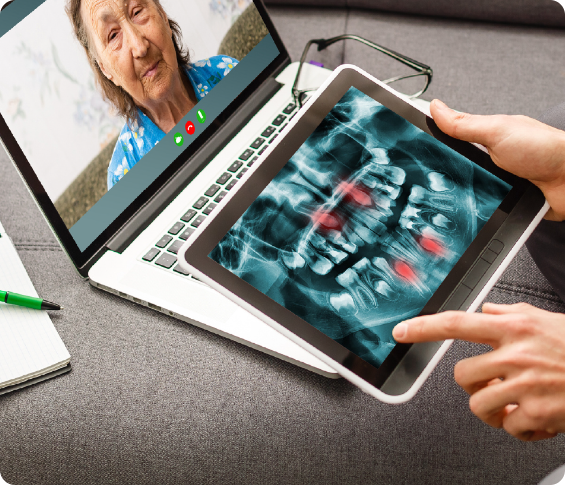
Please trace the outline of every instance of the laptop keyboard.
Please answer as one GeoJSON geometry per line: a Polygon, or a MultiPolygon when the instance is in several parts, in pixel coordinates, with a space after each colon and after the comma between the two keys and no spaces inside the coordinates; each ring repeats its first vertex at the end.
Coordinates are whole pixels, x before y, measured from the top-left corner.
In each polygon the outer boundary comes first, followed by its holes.
{"type": "Polygon", "coordinates": [[[216,208],[228,193],[259,158],[287,125],[297,112],[295,103],[289,103],[273,121],[259,132],[256,137],[234,162],[223,171],[219,173],[216,181],[198,198],[192,204],[178,220],[171,221],[170,228],[142,257],[143,261],[188,277],[194,278],[177,264],[177,254],[180,248],[184,243],[216,208]]]}

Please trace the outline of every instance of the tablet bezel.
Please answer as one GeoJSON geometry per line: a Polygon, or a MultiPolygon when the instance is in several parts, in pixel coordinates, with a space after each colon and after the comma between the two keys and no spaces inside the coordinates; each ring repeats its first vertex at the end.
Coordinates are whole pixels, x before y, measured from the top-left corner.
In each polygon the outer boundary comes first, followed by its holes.
{"type": "MultiPolygon", "coordinates": [[[[351,87],[355,87],[441,142],[512,186],[511,190],[420,313],[429,314],[451,308],[446,304],[457,287],[491,240],[518,205],[522,207],[518,220],[518,231],[513,221],[514,229],[508,250],[512,249],[524,233],[543,215],[545,200],[542,193],[531,183],[504,171],[494,164],[489,155],[472,144],[452,138],[440,131],[433,119],[385,85],[353,66],[341,66],[326,82],[286,129],[286,134],[267,151],[262,162],[250,170],[246,177],[244,190],[235,190],[226,197],[226,205],[206,221],[199,236],[185,244],[178,256],[198,276],[263,319],[288,336],[297,335],[297,341],[318,356],[329,356],[328,364],[333,365],[345,377],[359,385],[361,380],[379,390],[408,354],[420,354],[426,365],[433,361],[435,365],[448,346],[440,344],[397,344],[380,367],[374,367],[305,321],[211,259],[208,255],[306,140],[351,87]]],[[[502,259],[490,270],[491,275],[502,263],[502,259]]],[[[421,372],[412,377],[415,381],[421,372]]]]}

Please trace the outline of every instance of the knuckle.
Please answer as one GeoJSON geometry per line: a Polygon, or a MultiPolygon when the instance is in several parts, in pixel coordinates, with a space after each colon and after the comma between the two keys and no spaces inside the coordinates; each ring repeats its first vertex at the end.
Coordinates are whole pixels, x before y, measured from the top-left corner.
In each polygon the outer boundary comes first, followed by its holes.
{"type": "Polygon", "coordinates": [[[545,429],[548,424],[548,416],[546,411],[543,406],[535,400],[531,400],[520,404],[520,408],[522,408],[522,412],[525,417],[530,429],[545,429]]]}
{"type": "Polygon", "coordinates": [[[529,315],[522,313],[511,315],[504,321],[505,330],[510,334],[525,335],[531,334],[535,327],[535,322],[529,315]]]}
{"type": "Polygon", "coordinates": [[[444,328],[446,332],[450,335],[454,334],[460,329],[462,322],[462,318],[465,314],[461,312],[451,311],[445,313],[444,328]]]}

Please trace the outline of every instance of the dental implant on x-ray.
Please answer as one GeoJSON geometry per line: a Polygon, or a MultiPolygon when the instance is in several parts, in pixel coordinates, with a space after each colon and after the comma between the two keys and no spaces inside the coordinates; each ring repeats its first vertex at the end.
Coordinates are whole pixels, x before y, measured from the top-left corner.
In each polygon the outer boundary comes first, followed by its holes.
{"type": "Polygon", "coordinates": [[[417,315],[475,237],[482,226],[508,192],[509,187],[353,87],[348,92],[271,182],[210,255],[217,262],[355,353],[374,365],[380,365],[393,347],[392,329],[399,321],[417,315]],[[476,193],[476,186],[489,186],[489,193],[476,193]]]}

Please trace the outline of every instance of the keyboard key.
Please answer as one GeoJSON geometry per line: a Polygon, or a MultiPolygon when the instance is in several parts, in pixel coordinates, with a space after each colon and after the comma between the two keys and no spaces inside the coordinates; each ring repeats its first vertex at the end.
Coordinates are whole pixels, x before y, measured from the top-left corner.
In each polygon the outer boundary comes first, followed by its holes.
{"type": "Polygon", "coordinates": [[[246,149],[239,158],[244,161],[247,161],[250,157],[254,155],[254,151],[250,149],[246,149]]]}
{"type": "Polygon", "coordinates": [[[266,146],[263,147],[258,153],[259,156],[261,156],[268,148],[267,144],[266,146]]]}
{"type": "Polygon", "coordinates": [[[188,227],[179,237],[181,240],[186,241],[195,231],[195,229],[188,227]]]}
{"type": "Polygon", "coordinates": [[[176,257],[170,254],[164,253],[159,257],[155,263],[155,264],[164,268],[169,269],[176,263],[177,259],[176,257]]]}
{"type": "Polygon", "coordinates": [[[277,116],[273,122],[271,123],[277,127],[283,124],[287,117],[281,114],[282,115],[277,116]]]}
{"type": "Polygon", "coordinates": [[[227,170],[233,173],[238,172],[236,171],[240,169],[243,164],[241,161],[235,161],[227,170]]]}
{"type": "Polygon", "coordinates": [[[184,241],[180,240],[175,240],[175,242],[166,250],[169,252],[177,255],[180,248],[184,243],[184,241]]]}
{"type": "Polygon", "coordinates": [[[161,248],[165,248],[170,242],[173,238],[173,237],[168,235],[164,235],[156,244],[157,247],[161,248]]]}
{"type": "Polygon", "coordinates": [[[229,191],[230,190],[235,186],[238,181],[237,179],[234,179],[224,188],[229,191]]]}
{"type": "Polygon", "coordinates": [[[177,273],[181,274],[185,276],[189,276],[190,273],[182,268],[181,268],[179,264],[178,264],[174,267],[173,271],[177,273]]]}
{"type": "Polygon", "coordinates": [[[206,218],[206,216],[204,215],[200,215],[192,222],[191,226],[197,228],[203,223],[206,218]]]}
{"type": "Polygon", "coordinates": [[[288,125],[288,123],[284,125],[279,129],[279,132],[282,132],[288,125]]]}
{"type": "Polygon", "coordinates": [[[261,146],[265,141],[265,139],[260,137],[258,137],[250,146],[252,147],[250,148],[257,149],[261,147],[261,146]]]}
{"type": "Polygon", "coordinates": [[[200,197],[197,201],[192,207],[198,210],[203,208],[209,200],[208,198],[204,197],[200,197]]]}
{"type": "Polygon", "coordinates": [[[223,185],[231,178],[231,174],[226,172],[215,182],[218,184],[223,185]]]}
{"type": "Polygon", "coordinates": [[[226,191],[222,191],[214,200],[216,203],[220,203],[227,194],[227,192],[226,191]]]}
{"type": "Polygon", "coordinates": [[[174,224],[174,225],[168,232],[170,233],[168,234],[177,235],[184,227],[186,225],[180,222],[178,222],[174,224]]]}
{"type": "Polygon", "coordinates": [[[190,209],[181,217],[181,221],[185,222],[186,223],[190,221],[197,213],[194,209],[190,209]]]}
{"type": "Polygon", "coordinates": [[[242,178],[244,174],[248,171],[248,168],[244,168],[237,176],[238,179],[242,178]]]}
{"type": "Polygon", "coordinates": [[[271,143],[279,136],[278,132],[277,135],[276,133],[274,137],[273,135],[273,138],[268,142],[271,143]]]}
{"type": "Polygon", "coordinates": [[[217,204],[211,203],[210,203],[204,211],[203,209],[203,214],[208,215],[217,207],[217,204]]]}
{"type": "Polygon", "coordinates": [[[153,261],[155,258],[160,252],[157,248],[152,248],[142,259],[149,262],[153,261]]]}
{"type": "Polygon", "coordinates": [[[296,105],[292,103],[291,102],[283,111],[283,113],[288,115],[292,113],[296,107],[296,105]]]}
{"type": "Polygon", "coordinates": [[[247,167],[251,167],[255,162],[256,161],[260,158],[256,156],[257,157],[255,157],[251,160],[249,161],[247,165],[249,166],[247,167]]]}
{"type": "Polygon", "coordinates": [[[276,130],[276,128],[272,126],[268,126],[261,134],[261,136],[267,138],[271,136],[276,130]]]}
{"type": "Polygon", "coordinates": [[[205,195],[208,197],[213,197],[220,189],[220,187],[221,186],[213,184],[205,193],[205,195]]]}

